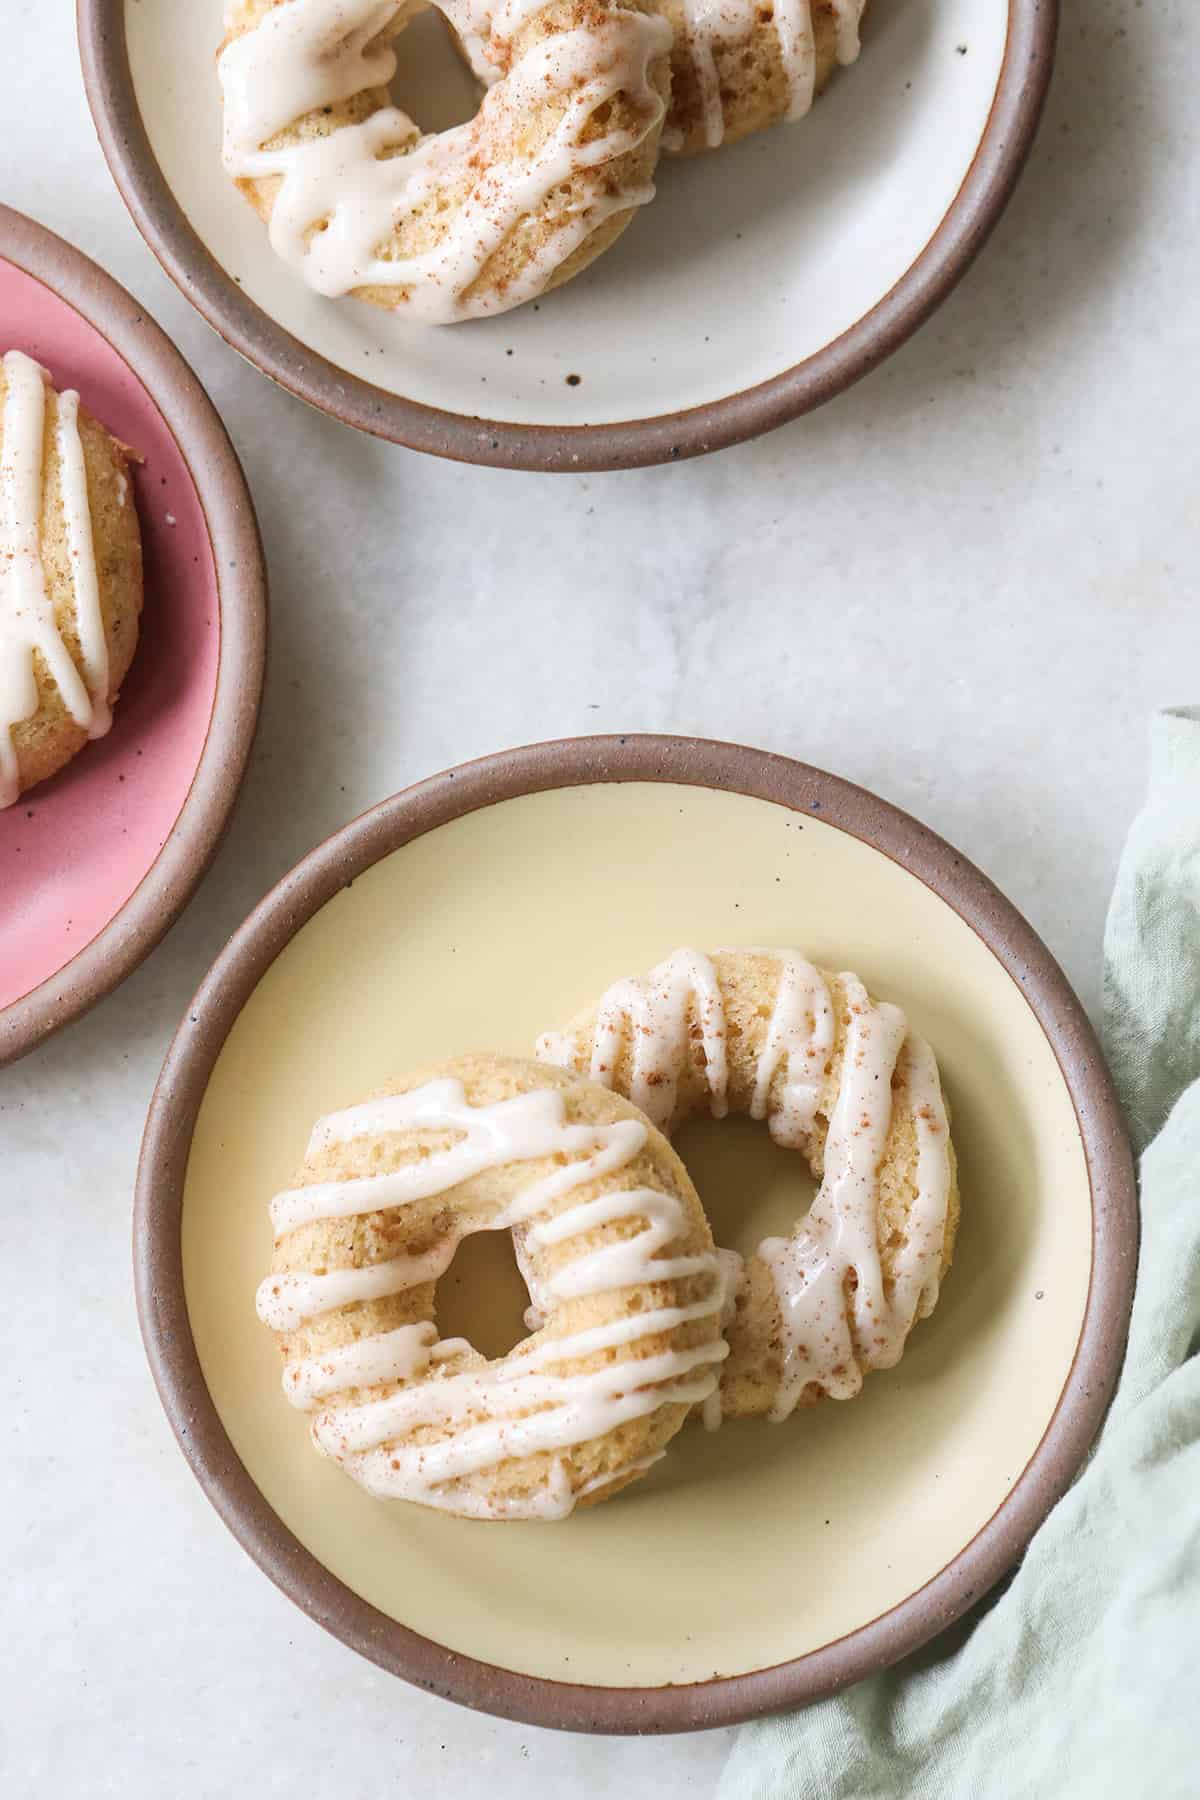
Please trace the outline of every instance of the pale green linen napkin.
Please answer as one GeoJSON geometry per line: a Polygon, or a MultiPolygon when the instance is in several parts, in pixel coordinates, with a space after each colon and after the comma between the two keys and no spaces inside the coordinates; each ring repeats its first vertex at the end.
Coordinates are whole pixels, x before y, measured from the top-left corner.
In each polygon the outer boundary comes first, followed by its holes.
{"type": "Polygon", "coordinates": [[[1085,1471],[1039,1531],[1007,1590],[918,1655],[830,1701],[741,1731],[720,1784],[718,1800],[941,1800],[1106,1800],[1196,1800],[1200,1793],[1200,1049],[1200,708],[1162,713],[1152,723],[1149,798],[1126,843],[1105,933],[1105,1045],[1139,1150],[1143,1232],[1139,1273],[1125,1367],[1102,1437],[1085,1471]]]}

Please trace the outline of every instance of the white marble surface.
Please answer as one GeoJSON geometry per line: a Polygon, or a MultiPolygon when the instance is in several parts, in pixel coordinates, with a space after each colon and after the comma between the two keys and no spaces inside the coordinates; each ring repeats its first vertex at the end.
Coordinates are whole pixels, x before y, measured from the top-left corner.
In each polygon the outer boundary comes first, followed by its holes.
{"type": "Polygon", "coordinates": [[[6,1570],[0,1664],[0,1789],[15,1796],[385,1795],[430,1783],[445,1800],[543,1791],[571,1800],[713,1792],[728,1745],[724,1734],[643,1743],[566,1738],[475,1717],[378,1674],[308,1623],[254,1568],[212,1514],[174,1447],[144,1366],[132,1309],[127,1224],[140,1121],[171,1028],[212,956],[263,889],[319,838],[374,800],[447,763],[537,736],[620,728],[698,732],[754,742],[837,769],[912,809],[982,864],[1026,911],[1094,1006],[1102,914],[1122,836],[1143,784],[1145,717],[1155,705],[1198,699],[1196,373],[1200,333],[1194,84],[1200,17],[1184,0],[1066,0],[1060,69],[1041,141],[1011,210],[976,269],[939,317],[884,370],[814,418],[717,459],[649,473],[595,479],[512,476],[439,464],[353,437],[270,388],[212,337],[150,260],[108,180],[81,95],[67,1],[3,0],[0,193],[90,251],[148,304],[200,371],[242,452],[261,512],[274,582],[273,655],[261,737],[236,823],[199,897],[162,949],[105,1005],[0,1078],[0,1220],[7,1266],[0,1344],[8,1374],[0,1523],[6,1570]]]}

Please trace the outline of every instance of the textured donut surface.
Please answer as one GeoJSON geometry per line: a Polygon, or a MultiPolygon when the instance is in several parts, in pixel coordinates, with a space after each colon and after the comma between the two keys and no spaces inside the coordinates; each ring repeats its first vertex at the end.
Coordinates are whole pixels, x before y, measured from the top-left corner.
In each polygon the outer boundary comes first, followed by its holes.
{"type": "Polygon", "coordinates": [[[731,1287],[727,1300],[729,1360],[705,1417],[765,1415],[778,1420],[825,1395],[847,1399],[859,1391],[865,1372],[898,1362],[912,1324],[931,1313],[952,1258],[959,1211],[955,1161],[936,1062],[898,1007],[873,1000],[855,974],[828,974],[791,950],[698,952],[679,950],[645,977],[617,981],[594,1009],[537,1042],[538,1058],[576,1070],[630,1097],[667,1134],[694,1114],[740,1112],[765,1121],[776,1141],[803,1154],[821,1187],[789,1239],[765,1239],[745,1265],[726,1251],[731,1287]]]}
{"type": "MultiPolygon", "coordinates": [[[[353,296],[434,324],[506,311],[578,273],[620,233],[638,207],[650,199],[669,89],[670,30],[644,0],[510,0],[489,21],[489,68],[495,79],[473,120],[441,133],[426,134],[389,100],[388,86],[397,65],[393,43],[411,12],[406,0],[233,0],[218,68],[224,96],[224,166],[269,225],[272,246],[319,294],[353,296]]],[[[478,0],[437,0],[439,10],[468,39],[473,35],[478,0]]]]}
{"type": "Polygon", "coordinates": [[[721,1334],[722,1280],[707,1221],[686,1171],[668,1143],[630,1103],[599,1085],[533,1062],[477,1054],[404,1078],[375,1098],[318,1122],[293,1187],[271,1202],[276,1241],[271,1274],[259,1287],[258,1314],[276,1333],[284,1359],[283,1389],[292,1403],[311,1413],[314,1444],[374,1495],[415,1501],[474,1519],[556,1518],[616,1492],[656,1463],[693,1406],[712,1397],[726,1350],[721,1334]],[[436,1288],[462,1238],[476,1231],[511,1230],[531,1298],[530,1335],[506,1356],[489,1362],[463,1338],[438,1339],[436,1288]]]}
{"type": "Polygon", "coordinates": [[[25,353],[12,349],[0,359],[0,807],[12,804],[20,793],[62,768],[90,739],[104,735],[136,646],[143,587],[140,535],[129,475],[127,451],[82,407],[75,391],[55,392],[45,371],[25,353]]]}

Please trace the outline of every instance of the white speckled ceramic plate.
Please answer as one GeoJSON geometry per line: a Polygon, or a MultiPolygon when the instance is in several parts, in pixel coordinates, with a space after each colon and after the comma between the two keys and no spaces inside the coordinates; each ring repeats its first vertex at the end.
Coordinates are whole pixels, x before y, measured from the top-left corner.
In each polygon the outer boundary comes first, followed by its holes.
{"type": "MultiPolygon", "coordinates": [[[[860,61],[838,76],[807,118],[704,157],[661,161],[657,199],[588,273],[541,302],[495,319],[439,329],[410,324],[358,303],[318,298],[271,251],[262,225],[221,171],[219,92],[211,62],[221,36],[221,0],[79,0],[85,73],[105,152],[137,222],[170,272],[221,333],[273,377],[348,422],[427,450],[474,460],[538,467],[610,467],[693,454],[767,428],[829,397],[893,350],[946,294],[979,247],[1006,200],[1033,136],[1050,70],[1058,0],[870,0],[860,61]]],[[[431,68],[434,20],[417,20],[402,42],[403,100],[428,128],[472,108],[465,72],[431,68]]]]}
{"type": "MultiPolygon", "coordinates": [[[[155,1374],[184,1450],[220,1511],[264,1569],[317,1618],[381,1665],[472,1705],[573,1728],[660,1730],[722,1722],[814,1697],[909,1650],[959,1613],[1008,1566],[1076,1469],[1107,1402],[1122,1348],[1137,1247],[1130,1153],[1086,1018],[1041,943],[983,876],[915,822],[828,775],[755,752],[682,739],[575,740],[498,757],[442,775],[366,815],[309,857],[245,923],[191,1005],[163,1072],[146,1132],[136,1223],[140,1313],[155,1374]],[[304,1420],[282,1400],[276,1346],[254,1316],[254,1288],[270,1262],[269,1196],[289,1181],[315,1116],[354,1101],[400,1070],[483,1046],[521,1054],[620,974],[643,969],[677,944],[792,944],[902,1003],[942,1061],[960,1160],[963,1216],[955,1264],[936,1314],[916,1330],[902,1363],[848,1404],[828,1403],[777,1427],[755,1422],[683,1431],[660,1468],[624,1495],[559,1525],[483,1525],[369,1497],[311,1451],[304,1420]]],[[[720,1238],[745,1250],[805,1210],[812,1184],[761,1128],[734,1121],[693,1127],[680,1140],[720,1238]]],[[[466,1328],[489,1351],[520,1337],[518,1282],[507,1239],[462,1252],[441,1290],[442,1331],[466,1328]]]]}

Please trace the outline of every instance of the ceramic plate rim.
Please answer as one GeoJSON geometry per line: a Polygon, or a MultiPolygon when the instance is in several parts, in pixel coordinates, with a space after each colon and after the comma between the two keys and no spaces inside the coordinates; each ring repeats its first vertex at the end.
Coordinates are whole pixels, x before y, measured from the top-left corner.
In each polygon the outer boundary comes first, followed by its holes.
{"type": "Polygon", "coordinates": [[[211,326],[260,371],[293,394],[356,429],[429,454],[492,466],[535,471],[592,472],[678,461],[744,441],[810,411],[859,380],[904,343],[946,298],[979,252],[1007,203],[1034,140],[1053,68],[1060,0],[1009,0],[1006,47],[991,110],[964,180],[933,235],[900,280],[860,319],[825,348],[763,382],[706,404],[640,420],[577,426],[524,425],[458,414],[399,396],[335,366],[277,323],[227,275],[190,224],[157,163],[140,115],[125,38],[125,0],[77,0],[77,21],[85,87],[104,156],[134,222],[162,266],[211,326]]]}
{"type": "Polygon", "coordinates": [[[645,1734],[728,1724],[816,1699],[893,1662],[955,1620],[1006,1571],[1073,1478],[1108,1407],[1123,1354],[1137,1260],[1138,1214],[1132,1157],[1115,1092],[1087,1017],[1057,964],[1029,924],[977,868],[907,813],[830,773],[769,753],[705,739],[630,735],[567,739],[501,752],[430,777],[366,812],[314,849],[255,908],[214,963],[171,1044],[150,1106],[139,1163],[134,1214],[135,1289],[142,1334],[160,1398],[186,1458],[217,1512],[262,1570],[313,1619],[377,1665],[445,1698],[526,1723],[587,1731],[645,1734]],[[1092,1263],[1087,1304],[1071,1368],[1043,1437],[1019,1478],[983,1528],[934,1578],[883,1615],[805,1656],[764,1669],[691,1684],[630,1689],[576,1685],[505,1670],[441,1646],[385,1615],[338,1580],[284,1527],[234,1451],[209,1394],[192,1337],[184,1289],[181,1237],[184,1186],[193,1128],[213,1068],[231,1029],[262,975],[306,922],[350,881],[383,857],[455,818],[525,794],[574,785],[629,781],[667,782],[737,792],[819,816],[906,867],[968,923],[1020,986],[1062,1072],[1078,1121],[1092,1201],[1092,1263]]]}
{"type": "Polygon", "coordinates": [[[79,250],[26,216],[0,203],[0,256],[48,288],[92,326],[140,381],[174,437],[199,498],[212,548],[221,626],[217,676],[208,731],[184,802],[165,844],[137,886],[95,938],[36,988],[0,1011],[0,1067],[19,1058],[113,990],[151,952],[186,906],[211,862],[229,820],[254,739],[264,681],[267,619],[266,569],[253,504],[238,458],[210,399],[183,357],[137,300],[79,250]]]}

